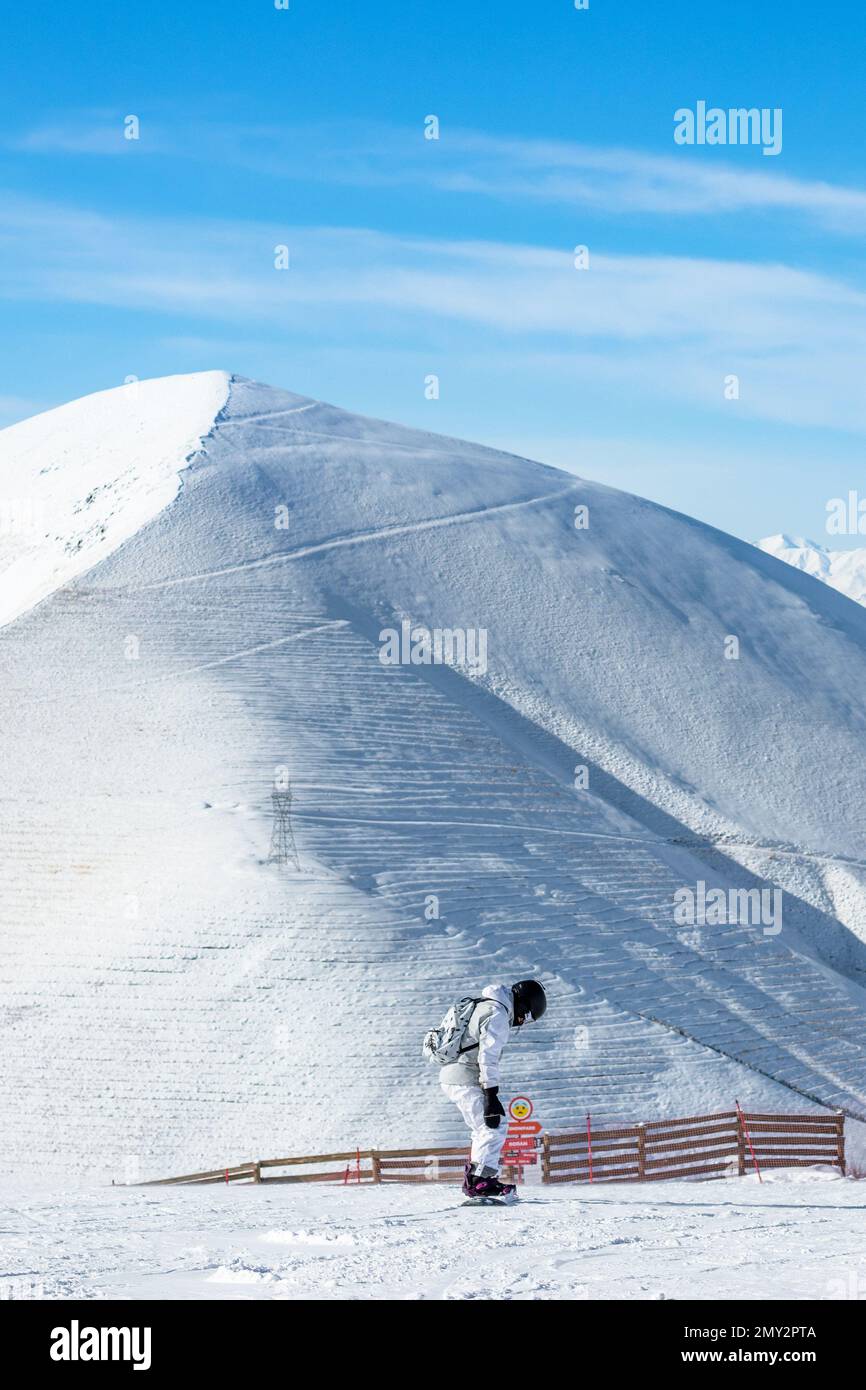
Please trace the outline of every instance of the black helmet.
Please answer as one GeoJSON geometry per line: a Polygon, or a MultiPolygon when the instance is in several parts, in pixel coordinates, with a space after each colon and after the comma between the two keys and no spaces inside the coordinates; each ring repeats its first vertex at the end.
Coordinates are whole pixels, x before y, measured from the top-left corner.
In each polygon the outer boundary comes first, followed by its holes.
{"type": "Polygon", "coordinates": [[[513,986],[515,1021],[518,1025],[526,1020],[537,1021],[544,1015],[547,1006],[545,990],[539,982],[534,980],[525,980],[517,983],[513,986]]]}

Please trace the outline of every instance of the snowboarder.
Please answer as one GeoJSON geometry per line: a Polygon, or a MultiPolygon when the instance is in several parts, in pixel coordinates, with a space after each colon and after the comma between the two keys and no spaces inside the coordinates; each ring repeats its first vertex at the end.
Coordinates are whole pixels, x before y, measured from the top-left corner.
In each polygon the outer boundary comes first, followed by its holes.
{"type": "Polygon", "coordinates": [[[512,985],[488,985],[479,997],[467,996],[454,1003],[440,1026],[425,1035],[423,1054],[441,1065],[440,1081],[446,1095],[458,1106],[472,1136],[470,1161],[466,1165],[463,1192],[469,1199],[491,1198],[516,1201],[515,1185],[499,1181],[499,1161],[506,1130],[500,1126],[505,1113],[498,1096],[500,1079],[500,1059],[511,1029],[541,1018],[547,1009],[544,987],[536,980],[525,980],[512,985]]]}

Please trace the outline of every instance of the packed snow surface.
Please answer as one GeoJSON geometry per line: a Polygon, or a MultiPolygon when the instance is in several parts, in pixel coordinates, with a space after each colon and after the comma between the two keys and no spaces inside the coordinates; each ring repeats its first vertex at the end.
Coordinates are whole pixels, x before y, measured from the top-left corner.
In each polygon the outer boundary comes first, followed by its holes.
{"type": "Polygon", "coordinates": [[[0,629],[0,953],[3,1096],[0,1163],[12,1170],[146,1178],[289,1154],[450,1142],[463,1131],[419,1045],[456,995],[535,974],[549,987],[549,1013],[506,1052],[506,1090],[530,1096],[546,1128],[570,1128],[590,1110],[594,1125],[732,1109],[846,1109],[850,1144],[866,1111],[866,824],[866,611],[749,544],[665,508],[512,455],[359,416],[250,381],[209,373],[95,396],[0,434],[10,495],[38,481],[57,520],[48,545],[22,550],[2,584],[12,621],[0,629]],[[403,624],[485,635],[485,662],[383,665],[383,634],[403,624]],[[782,891],[779,920],[677,921],[674,895],[703,883],[723,894],[782,891]],[[299,867],[269,863],[271,789],[290,775],[299,867]],[[106,537],[90,534],[104,485],[106,537]]]}
{"type": "Polygon", "coordinates": [[[684,1182],[524,1188],[521,1203],[506,1209],[462,1207],[460,1193],[449,1187],[241,1187],[50,1190],[12,1192],[2,1216],[0,1297],[61,1299],[368,1300],[659,1300],[863,1299],[866,1288],[866,1253],[862,1236],[863,1186],[827,1171],[769,1174],[761,1186],[755,1177],[697,1184],[684,1182]]]}

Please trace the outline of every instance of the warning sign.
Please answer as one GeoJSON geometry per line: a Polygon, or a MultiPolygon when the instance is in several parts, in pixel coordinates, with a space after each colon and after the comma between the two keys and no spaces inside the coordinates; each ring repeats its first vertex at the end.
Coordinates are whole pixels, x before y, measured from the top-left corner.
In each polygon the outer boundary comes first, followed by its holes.
{"type": "Polygon", "coordinates": [[[512,1120],[523,1121],[529,1119],[533,1112],[533,1107],[531,1101],[526,1097],[521,1096],[515,1098],[510,1102],[509,1109],[509,1114],[512,1120]]]}
{"type": "Polygon", "coordinates": [[[508,1107],[509,1120],[502,1157],[505,1162],[519,1167],[535,1164],[537,1160],[538,1137],[542,1130],[541,1124],[531,1118],[534,1108],[530,1098],[523,1096],[513,1098],[508,1107]]]}

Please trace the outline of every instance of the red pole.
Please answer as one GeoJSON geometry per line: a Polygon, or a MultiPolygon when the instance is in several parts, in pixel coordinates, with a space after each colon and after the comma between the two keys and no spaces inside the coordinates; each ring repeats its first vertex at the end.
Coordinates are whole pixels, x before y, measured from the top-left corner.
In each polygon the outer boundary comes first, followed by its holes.
{"type": "Polygon", "coordinates": [[[225,1171],[225,1178],[226,1184],[229,1184],[229,1172],[228,1167],[225,1171]]]}
{"type": "Polygon", "coordinates": [[[762,1178],[759,1166],[756,1157],[747,1125],[738,1100],[735,1100],[736,1107],[750,1150],[756,1172],[761,1183],[762,1183],[762,1178]]]}
{"type": "Polygon", "coordinates": [[[347,1185],[349,1179],[350,1167],[348,1163],[347,1163],[344,1175],[344,1180],[343,1178],[344,1185],[347,1185]]]}
{"type": "Polygon", "coordinates": [[[589,1163],[589,1182],[593,1183],[592,1155],[591,1138],[591,1117],[589,1112],[587,1112],[586,1120],[587,1124],[588,1155],[589,1163]]]}

